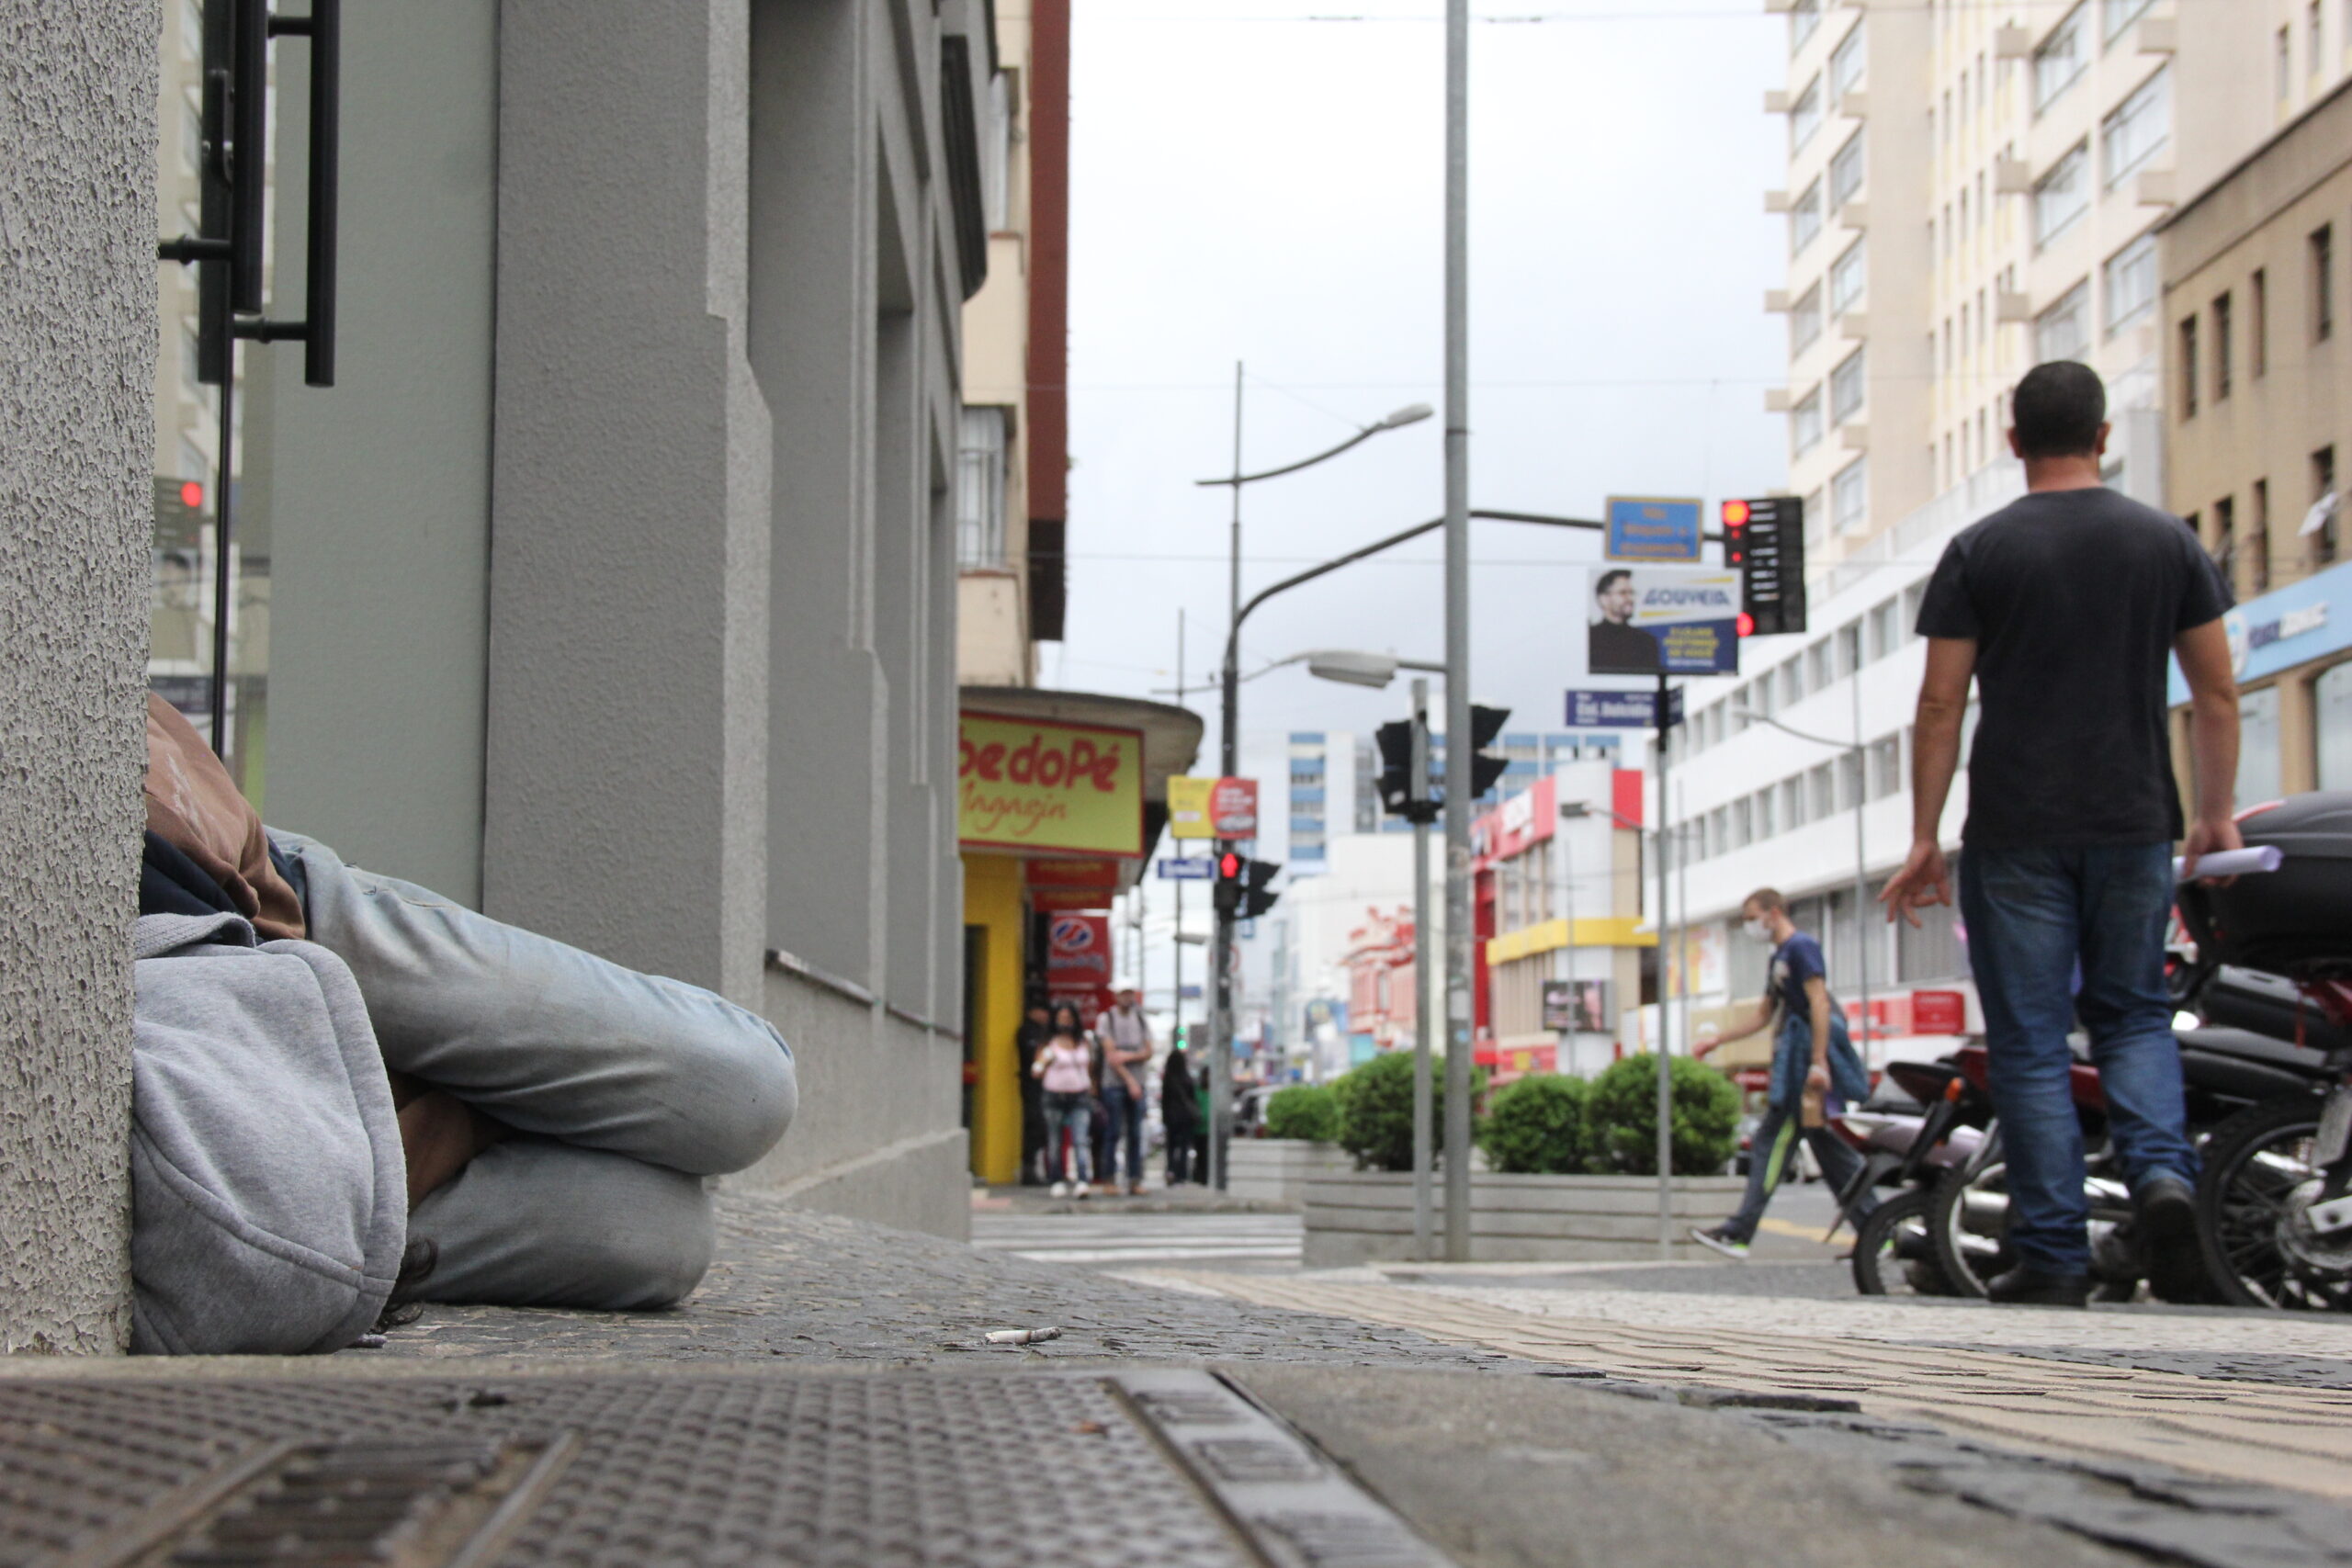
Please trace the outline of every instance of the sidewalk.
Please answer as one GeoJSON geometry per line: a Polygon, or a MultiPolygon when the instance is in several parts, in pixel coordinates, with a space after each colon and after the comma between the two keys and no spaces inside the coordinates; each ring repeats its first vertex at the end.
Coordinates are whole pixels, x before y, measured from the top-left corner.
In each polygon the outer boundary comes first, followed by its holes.
{"type": "MultiPolygon", "coordinates": [[[[1686,1568],[1694,1562],[1975,1568],[1993,1562],[2103,1568],[2160,1561],[2262,1568],[2352,1562],[2352,1531],[2320,1433],[2347,1430],[2340,1391],[1983,1350],[1924,1350],[1860,1318],[1814,1339],[1767,1298],[1691,1298],[1674,1318],[1657,1292],[1189,1271],[1157,1285],[786,1209],[757,1195],[724,1195],[722,1258],[685,1307],[652,1315],[435,1308],[383,1347],[313,1360],[0,1362],[0,1562],[143,1563],[241,1529],[293,1544],[273,1562],[325,1562],[353,1530],[401,1531],[400,1564],[722,1563],[1210,1563],[1686,1568]],[[2264,1483],[2220,1479],[2193,1443],[2161,1461],[2016,1427],[2007,1411],[2038,1399],[2077,1426],[2126,1402],[2146,1426],[2258,1418],[2284,1429],[2264,1483]],[[990,1330],[1054,1327],[1058,1339],[990,1345],[990,1330]],[[2193,1398],[2187,1412],[2141,1397],[2157,1385],[2193,1398]],[[1980,1379],[1913,1376],[1984,1364],[1980,1379]],[[315,1503],[366,1495],[376,1512],[315,1503]],[[1762,1312],[1742,1328],[1706,1314],[1762,1312]]],[[[2196,1317],[2214,1342],[2266,1327],[2314,1357],[2335,1326],[2196,1317]]],[[[2060,1348],[2153,1356],[2112,1314],[2060,1348]]],[[[1987,1309],[1961,1338],[1982,1345],[2001,1317],[1987,1309]]]]}

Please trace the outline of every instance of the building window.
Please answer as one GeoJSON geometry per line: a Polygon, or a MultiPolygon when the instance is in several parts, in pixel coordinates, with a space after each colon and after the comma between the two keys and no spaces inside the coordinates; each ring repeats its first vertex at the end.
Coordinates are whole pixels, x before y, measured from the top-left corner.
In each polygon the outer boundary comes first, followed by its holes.
{"type": "Polygon", "coordinates": [[[2270,585],[2270,510],[2267,479],[2256,479],[2251,487],[2248,536],[2244,547],[2248,561],[2250,592],[2257,595],[2268,592],[2270,585]]]}
{"type": "Polygon", "coordinates": [[[1861,85],[1867,64],[1866,28],[1859,21],[1840,42],[1832,56],[1830,70],[1830,95],[1833,107],[1842,107],[1847,95],[1861,85]]]}
{"type": "Polygon", "coordinates": [[[1863,304],[1867,281],[1866,240],[1858,240],[1834,263],[1829,275],[1829,307],[1832,314],[1843,315],[1860,308],[1863,304]]]}
{"type": "Polygon", "coordinates": [[[1781,797],[1780,815],[1783,829],[1792,831],[1804,824],[1804,787],[1802,778],[1792,778],[1782,782],[1779,788],[1781,797]]]}
{"type": "Polygon", "coordinates": [[[2224,498],[2216,502],[2213,510],[2214,525],[2211,553],[2223,581],[2235,592],[2237,545],[2233,498],[2224,498]]]}
{"type": "Polygon", "coordinates": [[[2312,684],[2312,721],[2317,787],[2323,790],[2352,790],[2352,662],[2339,663],[2322,673],[2312,684]]]}
{"type": "Polygon", "coordinates": [[[1890,735],[1871,743],[1869,748],[1870,797],[1874,800],[1886,798],[1900,793],[1902,786],[1901,742],[1899,735],[1890,735]]]}
{"type": "Polygon", "coordinates": [[[1867,380],[1865,361],[1866,350],[1859,348],[1838,367],[1830,377],[1832,422],[1842,425],[1860,412],[1865,403],[1867,380]]]}
{"type": "Polygon", "coordinates": [[[1792,255],[1800,254],[1820,231],[1823,225],[1822,195],[1821,181],[1817,178],[1809,185],[1792,208],[1790,215],[1792,255]]]}
{"type": "Polygon", "coordinates": [[[1810,798],[1806,815],[1809,821],[1821,821],[1835,815],[1838,808],[1836,795],[1836,776],[1833,763],[1825,762],[1810,770],[1807,778],[1810,798]]]}
{"type": "Polygon", "coordinates": [[[1821,81],[1818,74],[1806,85],[1790,110],[1790,130],[1792,157],[1804,148],[1818,129],[1823,119],[1821,81]]]}
{"type": "Polygon", "coordinates": [[[1807,688],[1817,694],[1828,688],[1835,681],[1831,644],[1826,637],[1811,645],[1806,653],[1807,688]]]}
{"type": "Polygon", "coordinates": [[[1862,623],[1858,619],[1841,627],[1836,635],[1838,674],[1841,680],[1852,678],[1861,666],[1863,647],[1862,623]]]}
{"type": "Polygon", "coordinates": [[[1860,457],[1839,472],[1832,481],[1833,500],[1833,527],[1839,535],[1850,535],[1860,530],[1868,519],[1867,457],[1860,457]]]}
{"type": "Polygon", "coordinates": [[[2240,750],[2235,799],[2240,809],[2281,799],[2282,750],[2280,730],[2279,687],[2275,685],[2240,693],[2240,750]]]}
{"type": "Polygon", "coordinates": [[[2110,189],[2165,148],[2168,141],[2171,116],[2169,67],[2161,69],[2107,116],[2101,124],[2101,140],[2105,163],[2105,185],[2110,189]]]}
{"type": "Polygon", "coordinates": [[[1011,411],[996,405],[964,408],[960,421],[956,496],[958,563],[964,569],[1001,568],[1005,564],[1005,504],[1007,438],[1011,411]]]}
{"type": "Polygon", "coordinates": [[[2233,302],[2231,295],[2225,292],[2214,300],[2211,309],[2213,344],[2212,398],[2216,403],[2231,396],[2233,339],[2233,302]]]}
{"type": "Polygon", "coordinates": [[[2249,288],[2250,321],[2249,355],[2250,375],[2256,379],[2266,376],[2267,367],[2267,270],[2258,269],[2251,275],[2249,288]]]}
{"type": "Polygon", "coordinates": [[[2106,262],[2102,270],[2105,301],[2104,329],[2109,336],[2146,316],[2154,307],[2158,291],[2156,237],[2151,231],[2119,251],[2106,262]]]}
{"type": "Polygon", "coordinates": [[[2179,349],[2177,368],[2179,378],[2180,418],[2185,421],[2195,417],[2199,407],[2199,372],[2198,322],[2195,317],[2182,319],[2178,328],[2179,349]]]}
{"type": "Polygon", "coordinates": [[[1791,347],[1792,355],[1800,355],[1820,336],[1824,322],[1820,288],[1817,284],[1805,291],[1790,311],[1791,347]]]}
{"type": "Polygon", "coordinates": [[[1872,662],[1888,656],[1899,646],[1900,637],[1898,629],[1899,600],[1890,598],[1873,608],[1868,615],[1868,654],[1872,662]]]}
{"type": "Polygon", "coordinates": [[[2332,225],[2324,225],[2311,234],[2309,241],[2312,310],[2312,334],[2314,342],[2326,342],[2333,334],[2334,267],[2332,225]]]}
{"type": "Polygon", "coordinates": [[[2291,91],[2291,51],[2290,28],[2282,25],[2275,35],[2275,67],[2274,96],[2278,107],[2282,111],[2290,101],[2291,91]]]}
{"type": "Polygon", "coordinates": [[[1004,72],[997,72],[989,81],[989,123],[980,141],[980,169],[985,227],[992,233],[1005,230],[1009,224],[1009,174],[1014,129],[1011,80],[1004,72]]]}
{"type": "Polygon", "coordinates": [[[1863,759],[1855,752],[1849,751],[1837,760],[1835,769],[1838,778],[1838,809],[1849,810],[1865,802],[1865,782],[1863,759]]]}
{"type": "Polygon", "coordinates": [[[1747,847],[1755,840],[1752,802],[1749,797],[1741,797],[1731,805],[1730,848],[1736,850],[1747,847]]]}
{"type": "Polygon", "coordinates": [[[1793,706],[1803,699],[1804,691],[1803,662],[1801,658],[1791,658],[1780,666],[1778,671],[1780,706],[1784,709],[1793,706]]]}
{"type": "Polygon", "coordinates": [[[2033,321],[2035,357],[2040,363],[2083,358],[2089,347],[2089,292],[2087,279],[2073,288],[2053,305],[2038,315],[2033,321]]]}
{"type": "Polygon", "coordinates": [[[2322,73],[2323,11],[2322,0],[2310,0],[2308,11],[2307,41],[2307,74],[2315,79],[2322,73]]]}
{"type": "Polygon", "coordinates": [[[1817,386],[1791,412],[1792,447],[1794,454],[1800,457],[1821,441],[1824,432],[1821,390],[1817,386]]]}
{"type": "Polygon", "coordinates": [[[2081,13],[2079,7],[2052,31],[2033,55],[2034,112],[2041,114],[2083,76],[2088,63],[2081,37],[2081,13]]]}
{"type": "Polygon", "coordinates": [[[2089,197],[2086,175],[2087,145],[2078,145],[2060,158],[2038,182],[2033,192],[2033,237],[2037,246],[2046,246],[2071,228],[2087,210],[2089,197]]]}
{"type": "Polygon", "coordinates": [[[2335,447],[2331,445],[2312,453],[2311,462],[2313,504],[2299,532],[2308,541],[2309,569],[2314,571],[2337,560],[2340,504],[2336,490],[2335,447]]]}
{"type": "Polygon", "coordinates": [[[1857,130],[1832,159],[1829,174],[1830,186],[1829,205],[1834,209],[1841,209],[1860,192],[1864,177],[1864,132],[1857,130]]]}
{"type": "Polygon", "coordinates": [[[2104,39],[2110,42],[2127,27],[2150,8],[2154,0],[2102,0],[2102,28],[2104,39]]]}
{"type": "Polygon", "coordinates": [[[1797,52],[1817,29],[1821,19],[1822,0],[1796,0],[1790,12],[1791,54],[1797,52]]]}
{"type": "Polygon", "coordinates": [[[1759,840],[1772,838],[1778,830],[1776,824],[1775,792],[1769,787],[1753,795],[1753,814],[1755,837],[1759,840]]]}

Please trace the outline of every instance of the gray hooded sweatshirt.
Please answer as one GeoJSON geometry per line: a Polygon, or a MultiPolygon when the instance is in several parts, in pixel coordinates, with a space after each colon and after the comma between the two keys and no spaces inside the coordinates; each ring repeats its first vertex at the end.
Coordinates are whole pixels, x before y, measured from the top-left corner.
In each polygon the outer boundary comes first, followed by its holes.
{"type": "Polygon", "coordinates": [[[332,1352],[366,1332],[386,1304],[405,1242],[406,1185],[400,1134],[384,1069],[356,985],[344,963],[322,946],[293,940],[261,942],[242,917],[141,916],[135,925],[134,1124],[132,1128],[134,1352],[177,1354],[332,1352]]]}

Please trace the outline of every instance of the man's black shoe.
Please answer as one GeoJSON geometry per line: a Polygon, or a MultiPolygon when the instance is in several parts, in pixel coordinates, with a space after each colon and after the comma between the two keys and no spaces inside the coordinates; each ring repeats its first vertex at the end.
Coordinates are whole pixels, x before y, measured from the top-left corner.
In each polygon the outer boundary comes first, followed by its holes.
{"type": "Polygon", "coordinates": [[[2146,1183],[2136,1195],[2134,1232],[2152,1292],[2160,1300],[2174,1303],[2211,1303],[2217,1299],[2205,1267],[2198,1234],[2194,1193],[2186,1180],[2163,1175],[2146,1183]]]}
{"type": "Polygon", "coordinates": [[[2087,1274],[2051,1274],[2020,1266],[1995,1277],[1987,1282],[1987,1298],[1997,1303],[2081,1308],[2086,1305],[2092,1283],[2087,1274]]]}

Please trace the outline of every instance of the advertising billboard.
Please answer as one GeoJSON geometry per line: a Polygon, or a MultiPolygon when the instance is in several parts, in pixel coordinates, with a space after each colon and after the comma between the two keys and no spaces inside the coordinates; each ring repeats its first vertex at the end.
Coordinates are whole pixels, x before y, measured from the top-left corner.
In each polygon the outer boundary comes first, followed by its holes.
{"type": "Polygon", "coordinates": [[[1708,567],[1644,566],[1593,568],[1588,601],[1588,667],[1593,674],[1736,674],[1738,668],[1740,581],[1736,572],[1708,567]]]}
{"type": "Polygon", "coordinates": [[[1695,562],[1701,558],[1702,502],[1697,498],[1611,497],[1606,500],[1606,556],[1612,560],[1695,562]]]}
{"type": "Polygon", "coordinates": [[[960,841],[968,846],[1138,857],[1144,852],[1143,740],[1140,731],[967,712],[960,718],[958,795],[960,841]]]}
{"type": "Polygon", "coordinates": [[[1112,954],[1110,922],[1108,915],[1064,913],[1054,915],[1049,921],[1046,960],[1046,987],[1053,1001],[1071,1000],[1086,1010],[1108,1005],[1112,954]]]}
{"type": "Polygon", "coordinates": [[[1542,1028],[1595,1033],[1611,1032],[1611,1025],[1608,998],[1609,983],[1606,979],[1545,980],[1541,991],[1542,1028]]]}
{"type": "Polygon", "coordinates": [[[1255,839],[1258,828],[1258,783],[1252,779],[1226,777],[1216,780],[1211,796],[1210,815],[1216,837],[1220,839],[1243,840],[1255,839]]]}
{"type": "Polygon", "coordinates": [[[1168,832],[1175,840],[1207,840],[1216,836],[1211,821],[1211,797],[1217,781],[1211,777],[1174,776],[1168,780],[1167,790],[1170,817],[1168,832]]]}

